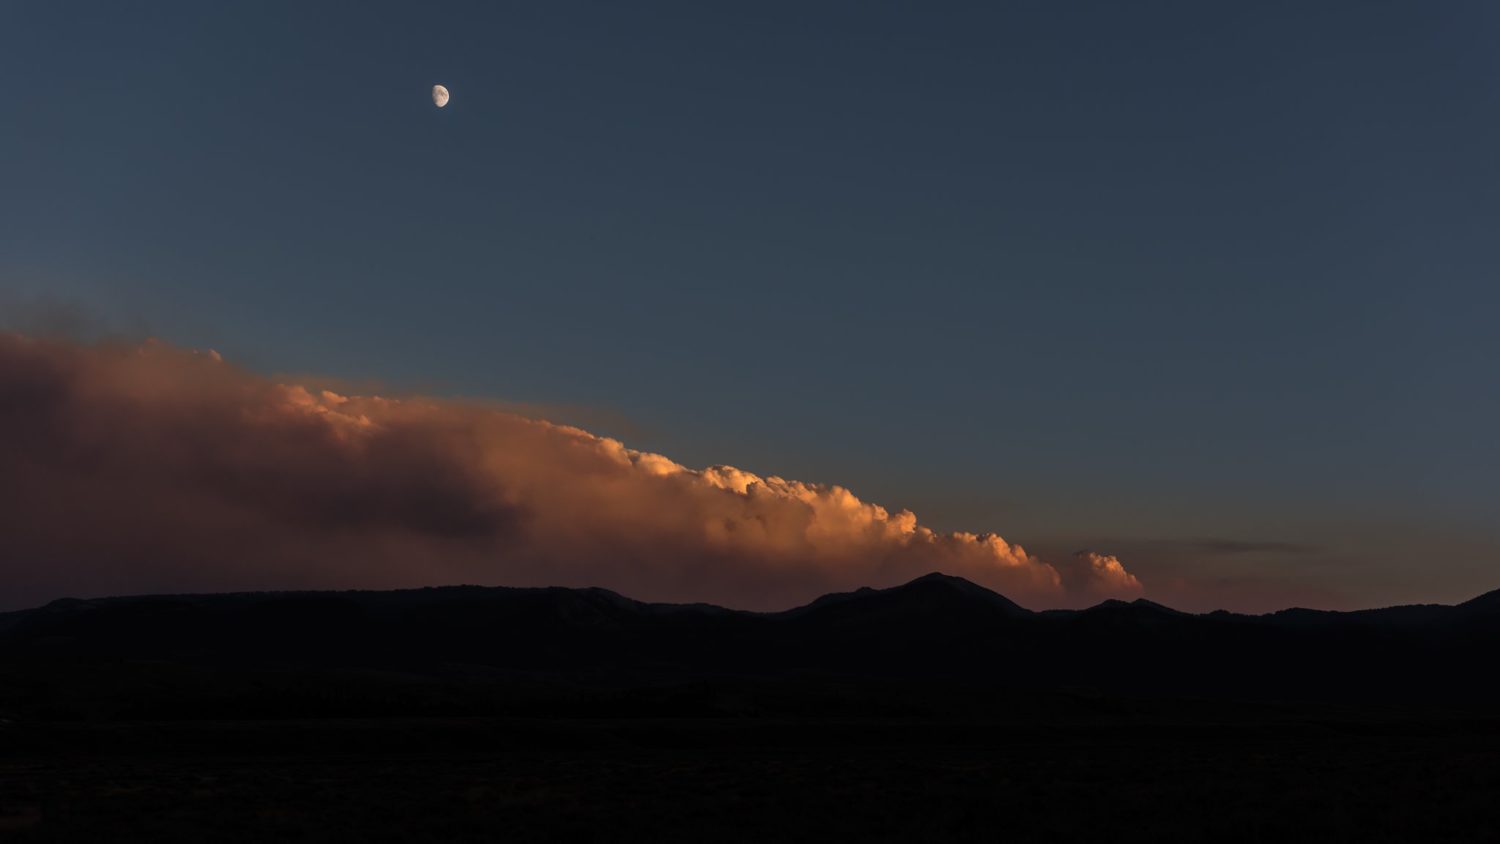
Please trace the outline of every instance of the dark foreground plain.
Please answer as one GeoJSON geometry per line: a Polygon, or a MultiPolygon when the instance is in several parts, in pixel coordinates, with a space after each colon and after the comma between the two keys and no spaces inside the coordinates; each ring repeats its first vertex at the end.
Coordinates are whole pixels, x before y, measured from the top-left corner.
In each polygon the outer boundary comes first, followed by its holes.
{"type": "Polygon", "coordinates": [[[967,582],[935,575],[895,589],[831,596],[799,610],[773,615],[643,604],[600,590],[429,589],[408,592],[179,596],[59,602],[0,620],[0,838],[22,841],[495,840],[739,840],[1500,841],[1500,707],[1492,656],[1500,650],[1500,609],[1494,594],[1457,607],[1409,607],[1358,613],[1187,616],[1143,601],[1067,613],[1031,613],[967,582]]]}

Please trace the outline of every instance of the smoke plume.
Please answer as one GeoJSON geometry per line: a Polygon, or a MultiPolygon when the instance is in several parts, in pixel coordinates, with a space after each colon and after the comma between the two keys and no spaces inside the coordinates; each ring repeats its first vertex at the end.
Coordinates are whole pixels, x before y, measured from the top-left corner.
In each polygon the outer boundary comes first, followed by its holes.
{"type": "Polygon", "coordinates": [[[725,465],[695,469],[584,431],[460,401],[347,395],[278,382],[233,366],[218,357],[161,344],[95,346],[0,334],[0,602],[14,608],[66,595],[308,588],[390,588],[452,583],[605,586],[642,599],[713,602],[743,608],[779,610],[827,591],[894,584],[934,570],[965,577],[1033,606],[1139,593],[1140,585],[1115,558],[1091,553],[1054,567],[992,533],[936,533],[911,514],[863,501],[844,487],[765,477],[725,465]]]}

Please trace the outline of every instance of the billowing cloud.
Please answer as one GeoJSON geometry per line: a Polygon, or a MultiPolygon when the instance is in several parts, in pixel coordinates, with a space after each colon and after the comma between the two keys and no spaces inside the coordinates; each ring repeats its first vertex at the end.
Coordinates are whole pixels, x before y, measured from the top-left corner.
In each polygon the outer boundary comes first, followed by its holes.
{"type": "Polygon", "coordinates": [[[343,395],[302,385],[282,384],[231,365],[219,357],[152,342],[141,345],[81,345],[0,334],[0,602],[12,608],[60,596],[175,591],[311,588],[392,588],[446,583],[600,585],[645,599],[706,601],[747,608],[785,608],[830,590],[900,582],[933,570],[966,577],[1034,607],[1139,593],[1140,585],[1113,556],[1089,555],[1055,567],[993,534],[935,532],[911,514],[862,501],[844,487],[764,477],[725,465],[696,470],[587,432],[460,401],[343,395]]]}
{"type": "Polygon", "coordinates": [[[1083,549],[1074,554],[1066,571],[1070,574],[1074,592],[1081,595],[1103,598],[1123,598],[1129,596],[1139,596],[1143,591],[1142,585],[1136,577],[1127,571],[1117,557],[1083,549]]]}

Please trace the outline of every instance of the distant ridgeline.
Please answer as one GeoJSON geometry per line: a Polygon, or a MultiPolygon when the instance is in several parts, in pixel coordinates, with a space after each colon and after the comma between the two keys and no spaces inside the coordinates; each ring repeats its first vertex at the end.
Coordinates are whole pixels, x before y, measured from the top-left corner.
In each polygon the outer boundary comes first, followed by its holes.
{"type": "Polygon", "coordinates": [[[1150,706],[1299,706],[1500,715],[1500,684],[1492,663],[1500,648],[1500,591],[1456,606],[1425,605],[1340,613],[1295,609],[1262,616],[1182,613],[1147,601],[1110,601],[1087,610],[1032,612],[966,580],[933,574],[894,588],[829,595],[799,609],[764,615],[709,606],[640,603],[602,589],[449,587],[387,592],[268,593],[61,600],[37,609],[0,615],[0,716],[12,719],[305,717],[462,715],[701,716],[767,715],[1055,717],[1102,715],[1150,706]]]}

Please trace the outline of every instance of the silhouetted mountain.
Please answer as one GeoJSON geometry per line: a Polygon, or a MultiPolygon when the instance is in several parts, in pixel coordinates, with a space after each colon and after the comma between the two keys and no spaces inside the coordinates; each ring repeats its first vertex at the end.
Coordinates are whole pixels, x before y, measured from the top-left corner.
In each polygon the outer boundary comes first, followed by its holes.
{"type": "Polygon", "coordinates": [[[853,592],[824,595],[807,605],[780,614],[786,617],[799,617],[829,612],[831,607],[843,607],[845,612],[862,615],[883,615],[916,616],[957,612],[999,613],[1011,616],[1028,616],[1032,613],[999,594],[961,578],[933,572],[900,586],[884,589],[862,588],[853,592]]]}
{"type": "Polygon", "coordinates": [[[1149,601],[1107,601],[1085,610],[1035,613],[963,579],[934,573],[897,587],[827,595],[803,607],[779,613],[750,613],[711,606],[642,603],[603,589],[447,587],[385,592],[258,593],[61,600],[33,610],[0,615],[0,710],[62,717],[555,712],[664,714],[786,711],[933,712],[1081,695],[1146,700],[1312,701],[1364,706],[1495,707],[1500,686],[1485,668],[1500,643],[1500,591],[1457,606],[1415,606],[1342,613],[1294,609],[1262,616],[1184,613],[1149,601]]]}
{"type": "Polygon", "coordinates": [[[1472,610],[1487,609],[1493,611],[1500,611],[1500,589],[1497,589],[1458,605],[1459,609],[1472,610]]]}
{"type": "Polygon", "coordinates": [[[1500,632],[1500,590],[1495,590],[1453,607],[1454,613],[1466,625],[1500,632]]]}

